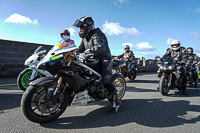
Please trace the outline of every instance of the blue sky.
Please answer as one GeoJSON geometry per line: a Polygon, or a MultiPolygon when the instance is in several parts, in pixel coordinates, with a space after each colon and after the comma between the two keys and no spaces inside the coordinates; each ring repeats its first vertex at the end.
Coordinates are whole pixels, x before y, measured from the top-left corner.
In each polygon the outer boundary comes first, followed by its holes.
{"type": "Polygon", "coordinates": [[[95,22],[95,27],[99,27],[107,36],[112,55],[120,55],[124,50],[124,45],[129,44],[135,55],[135,56],[139,58],[143,56],[147,59],[153,58],[158,55],[163,55],[168,47],[170,47],[170,42],[174,39],[180,40],[183,46],[188,47],[190,46],[194,48],[195,52],[200,56],[200,0],[47,0],[49,1],[41,0],[0,0],[0,39],[47,44],[55,45],[60,39],[60,31],[65,28],[68,28],[71,32],[71,37],[75,42],[78,47],[81,40],[78,34],[78,29],[72,26],[76,19],[86,16],[91,16],[95,22]]]}

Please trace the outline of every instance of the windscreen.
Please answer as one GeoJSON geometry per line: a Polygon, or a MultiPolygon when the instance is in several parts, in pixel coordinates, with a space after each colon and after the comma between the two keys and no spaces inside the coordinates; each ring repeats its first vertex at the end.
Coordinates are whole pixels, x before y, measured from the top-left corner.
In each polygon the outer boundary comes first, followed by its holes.
{"type": "Polygon", "coordinates": [[[35,51],[34,54],[41,54],[46,52],[46,50],[43,46],[39,46],[35,51]]]}
{"type": "Polygon", "coordinates": [[[73,40],[72,40],[67,36],[66,36],[61,39],[63,40],[60,40],[58,44],[55,46],[57,46],[61,49],[67,48],[72,46],[75,45],[73,40]]]}

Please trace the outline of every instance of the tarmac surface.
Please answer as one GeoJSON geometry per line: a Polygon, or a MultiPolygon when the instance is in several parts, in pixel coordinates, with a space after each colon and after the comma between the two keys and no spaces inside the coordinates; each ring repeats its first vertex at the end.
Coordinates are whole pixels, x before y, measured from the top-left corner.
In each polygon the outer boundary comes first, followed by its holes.
{"type": "Polygon", "coordinates": [[[40,133],[58,133],[62,132],[77,133],[106,133],[104,132],[113,133],[200,133],[200,88],[196,88],[191,85],[187,87],[189,96],[185,96],[175,89],[170,91],[168,96],[162,96],[158,90],[156,89],[159,82],[156,73],[139,73],[135,80],[130,83],[127,79],[127,90],[122,101],[122,105],[119,109],[118,113],[112,115],[108,113],[112,105],[106,100],[96,102],[86,106],[82,106],[68,107],[60,117],[54,121],[44,124],[39,124],[31,122],[22,114],[20,104],[23,93],[16,84],[16,78],[0,78],[0,133],[34,133],[32,132],[40,133]]]}

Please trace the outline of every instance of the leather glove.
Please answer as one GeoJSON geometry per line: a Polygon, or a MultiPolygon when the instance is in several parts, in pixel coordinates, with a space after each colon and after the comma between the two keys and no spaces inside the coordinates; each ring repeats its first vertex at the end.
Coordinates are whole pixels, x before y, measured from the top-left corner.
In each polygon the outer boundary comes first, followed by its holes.
{"type": "Polygon", "coordinates": [[[86,54],[88,54],[92,52],[90,51],[92,50],[88,49],[83,52],[86,54]]]}
{"type": "Polygon", "coordinates": [[[80,53],[79,56],[78,60],[83,63],[84,63],[86,59],[88,56],[88,55],[84,53],[80,53]]]}

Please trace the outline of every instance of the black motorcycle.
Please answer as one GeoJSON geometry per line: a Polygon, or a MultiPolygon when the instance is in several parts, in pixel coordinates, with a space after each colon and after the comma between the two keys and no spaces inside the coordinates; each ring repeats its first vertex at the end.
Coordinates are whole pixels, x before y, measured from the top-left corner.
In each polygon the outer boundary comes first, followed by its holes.
{"type": "Polygon", "coordinates": [[[162,62],[158,71],[159,72],[161,77],[159,83],[159,90],[162,95],[167,95],[170,89],[172,89],[176,88],[180,90],[181,90],[183,86],[182,85],[182,78],[180,74],[181,73],[180,70],[182,64],[177,64],[179,63],[173,64],[170,58],[169,57],[165,57],[162,61],[162,62]]]}
{"type": "MultiPolygon", "coordinates": [[[[58,118],[62,113],[66,110],[67,106],[78,105],[86,105],[91,102],[102,100],[107,98],[112,103],[112,97],[102,83],[102,76],[97,72],[94,69],[99,60],[94,58],[93,59],[91,54],[85,61],[85,63],[82,63],[78,60],[77,55],[69,51],[65,53],[60,53],[60,51],[51,54],[44,57],[42,61],[38,65],[39,69],[44,69],[55,74],[55,77],[43,77],[32,82],[27,90],[23,95],[21,102],[21,106],[23,113],[27,119],[33,122],[39,123],[43,123],[51,121],[58,118]]],[[[124,96],[126,89],[126,82],[122,75],[118,74],[113,74],[111,79],[117,89],[118,93],[118,97],[120,100],[124,96]]]]}
{"type": "Polygon", "coordinates": [[[113,61],[112,65],[113,63],[112,67],[113,66],[112,70],[113,68],[113,73],[121,73],[124,77],[125,79],[127,76],[130,80],[134,80],[136,78],[137,74],[138,67],[137,66],[137,62],[133,61],[128,65],[132,65],[129,67],[131,69],[130,73],[129,73],[126,63],[127,63],[126,60],[114,58],[113,56],[113,60],[112,63],[113,61]]]}
{"type": "Polygon", "coordinates": [[[190,64],[186,64],[186,66],[184,67],[186,67],[187,81],[188,84],[193,84],[194,82],[194,73],[193,75],[194,67],[190,64]]]}

